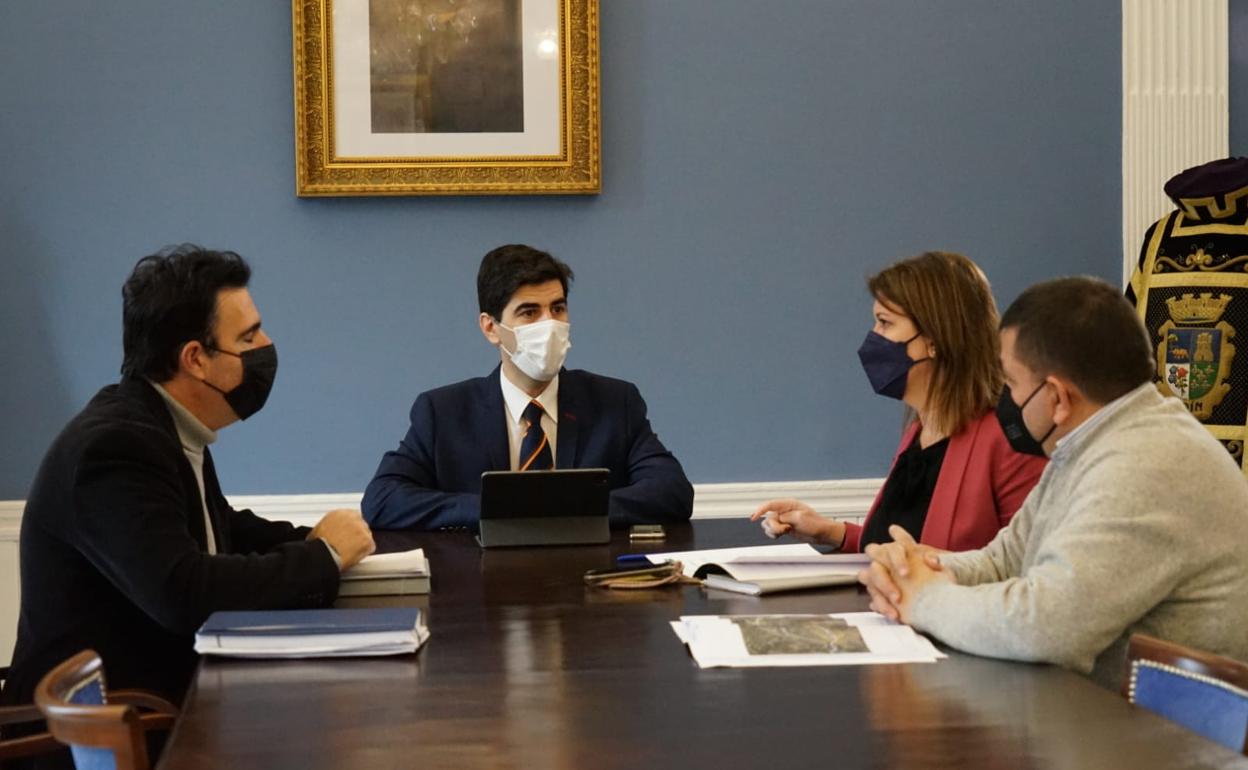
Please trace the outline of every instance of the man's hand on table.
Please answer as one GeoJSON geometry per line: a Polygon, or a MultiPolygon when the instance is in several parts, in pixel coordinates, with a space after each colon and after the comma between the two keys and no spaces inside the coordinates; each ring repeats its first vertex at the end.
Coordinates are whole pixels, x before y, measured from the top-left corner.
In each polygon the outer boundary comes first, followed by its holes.
{"type": "Polygon", "coordinates": [[[868,545],[864,552],[871,560],[870,566],[859,572],[858,579],[867,589],[871,599],[871,609],[895,621],[909,623],[914,599],[921,587],[933,581],[956,582],[951,574],[943,570],[939,557],[941,550],[916,543],[912,536],[900,526],[894,525],[888,528],[894,542],[868,545]]]}

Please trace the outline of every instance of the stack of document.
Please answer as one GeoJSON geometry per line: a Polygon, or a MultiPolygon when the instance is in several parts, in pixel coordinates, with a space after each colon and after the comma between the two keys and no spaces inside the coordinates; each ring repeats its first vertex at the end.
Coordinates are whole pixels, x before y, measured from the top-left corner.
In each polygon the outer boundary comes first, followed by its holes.
{"type": "Polygon", "coordinates": [[[785,591],[855,583],[858,572],[869,565],[869,559],[863,554],[823,554],[807,544],[776,545],[647,554],[647,558],[655,564],[670,560],[680,561],[687,576],[703,578],[706,587],[755,595],[785,591]]]}
{"type": "Polygon", "coordinates": [[[419,594],[430,592],[430,575],[428,562],[420,548],[409,551],[368,556],[342,574],[339,591],[339,596],[361,596],[419,594]]]}
{"type": "Polygon", "coordinates": [[[896,623],[874,612],[821,615],[775,615],[683,616],[671,625],[701,668],[885,664],[932,662],[945,657],[931,642],[908,626],[896,623]]]}
{"type": "Polygon", "coordinates": [[[389,655],[413,652],[427,640],[429,633],[419,608],[391,608],[214,612],[196,634],[195,651],[201,654],[253,658],[292,658],[389,655]]]}

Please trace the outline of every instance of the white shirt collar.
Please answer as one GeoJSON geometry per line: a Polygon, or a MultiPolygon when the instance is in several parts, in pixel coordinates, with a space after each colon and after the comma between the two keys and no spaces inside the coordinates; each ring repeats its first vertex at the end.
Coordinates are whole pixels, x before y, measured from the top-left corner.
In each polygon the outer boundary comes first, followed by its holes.
{"type": "Polygon", "coordinates": [[[510,423],[517,424],[521,421],[524,412],[530,401],[536,400],[544,409],[547,417],[557,424],[558,422],[557,400],[559,380],[559,375],[555,376],[548,384],[544,391],[535,398],[530,397],[527,393],[509,380],[500,368],[499,373],[501,388],[510,423]]]}

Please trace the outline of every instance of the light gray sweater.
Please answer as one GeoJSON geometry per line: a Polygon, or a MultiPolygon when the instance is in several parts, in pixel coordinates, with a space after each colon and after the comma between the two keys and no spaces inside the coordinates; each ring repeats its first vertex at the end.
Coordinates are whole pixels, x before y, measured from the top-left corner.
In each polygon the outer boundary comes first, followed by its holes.
{"type": "Polygon", "coordinates": [[[915,596],[911,623],[954,647],[984,656],[1059,664],[1088,675],[1107,687],[1118,689],[1124,674],[1127,636],[1139,632],[1248,661],[1248,481],[1223,447],[1174,398],[1164,398],[1148,383],[1110,403],[1059,443],[1042,477],[1010,523],[984,549],[941,556],[959,584],[932,583],[915,596]]]}

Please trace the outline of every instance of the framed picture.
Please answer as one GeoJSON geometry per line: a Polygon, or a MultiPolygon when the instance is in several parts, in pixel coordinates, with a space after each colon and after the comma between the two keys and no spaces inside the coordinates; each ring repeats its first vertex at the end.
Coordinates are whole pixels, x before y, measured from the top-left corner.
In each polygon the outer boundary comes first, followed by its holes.
{"type": "Polygon", "coordinates": [[[297,195],[307,196],[535,194],[599,193],[600,189],[598,0],[292,0],[297,195]]]}

